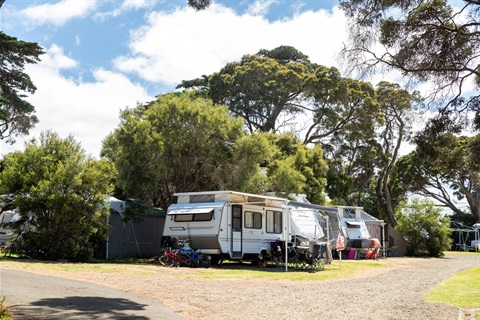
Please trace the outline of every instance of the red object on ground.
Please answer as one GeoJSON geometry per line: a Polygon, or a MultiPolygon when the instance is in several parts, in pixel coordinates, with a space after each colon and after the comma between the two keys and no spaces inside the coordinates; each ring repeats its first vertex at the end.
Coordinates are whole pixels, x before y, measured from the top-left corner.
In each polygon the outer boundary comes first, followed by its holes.
{"type": "Polygon", "coordinates": [[[380,250],[380,242],[377,238],[373,238],[370,242],[369,244],[369,248],[366,252],[367,256],[367,258],[371,259],[375,259],[378,254],[379,254],[380,250]]]}

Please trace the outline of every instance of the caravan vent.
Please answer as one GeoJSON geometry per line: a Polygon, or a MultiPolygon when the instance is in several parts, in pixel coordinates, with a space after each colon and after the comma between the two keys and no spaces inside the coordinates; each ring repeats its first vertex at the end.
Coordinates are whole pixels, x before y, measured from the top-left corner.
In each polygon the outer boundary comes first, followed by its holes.
{"type": "Polygon", "coordinates": [[[190,203],[202,203],[211,202],[215,202],[215,195],[213,194],[205,194],[201,195],[190,195],[190,203]]]}

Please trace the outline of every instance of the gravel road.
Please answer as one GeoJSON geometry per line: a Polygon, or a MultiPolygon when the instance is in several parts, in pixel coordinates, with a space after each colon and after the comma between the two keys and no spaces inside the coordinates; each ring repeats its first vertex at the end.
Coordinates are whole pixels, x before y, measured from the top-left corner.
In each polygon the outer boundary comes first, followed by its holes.
{"type": "Polygon", "coordinates": [[[157,299],[147,297],[126,291],[75,280],[50,276],[15,270],[1,269],[0,274],[0,297],[5,297],[6,301],[14,313],[14,320],[28,319],[57,320],[109,319],[142,320],[155,319],[186,320],[188,319],[177,314],[174,310],[164,305],[157,299]]]}
{"type": "MultiPolygon", "coordinates": [[[[159,300],[178,311],[182,315],[193,320],[208,319],[212,320],[277,319],[293,320],[324,319],[336,320],[365,319],[427,319],[446,320],[459,319],[459,312],[457,308],[442,304],[425,303],[422,296],[441,281],[450,277],[456,272],[466,269],[480,266],[480,254],[471,254],[467,255],[447,253],[445,257],[440,259],[408,258],[397,258],[379,259],[378,262],[387,266],[383,268],[372,268],[345,279],[322,281],[293,281],[289,280],[245,279],[240,276],[233,278],[208,278],[193,276],[200,270],[185,268],[170,268],[151,266],[150,272],[139,274],[117,272],[109,273],[55,272],[56,276],[66,277],[86,281],[124,290],[159,300]]],[[[47,274],[48,271],[36,270],[25,270],[47,274]]],[[[338,267],[340,262],[334,261],[331,267],[338,267]]],[[[15,268],[9,264],[6,268],[15,268]]]]}

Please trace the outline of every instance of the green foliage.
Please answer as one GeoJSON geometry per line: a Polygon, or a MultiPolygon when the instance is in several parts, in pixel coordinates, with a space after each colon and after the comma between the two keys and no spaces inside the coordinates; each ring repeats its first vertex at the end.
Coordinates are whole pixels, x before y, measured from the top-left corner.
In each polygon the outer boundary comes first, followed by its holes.
{"type": "Polygon", "coordinates": [[[429,135],[424,132],[415,138],[417,148],[399,161],[397,170],[400,184],[408,191],[417,193],[434,199],[457,214],[465,213],[452,198],[450,190],[458,201],[466,201],[473,216],[480,222],[480,195],[478,191],[480,187],[480,168],[479,164],[480,140],[480,135],[469,137],[459,137],[449,133],[441,135],[429,135]]]}
{"type": "Polygon", "coordinates": [[[226,107],[213,105],[211,101],[197,96],[193,93],[185,92],[160,95],[153,103],[124,110],[121,115],[121,122],[118,128],[104,140],[102,155],[114,162],[119,172],[116,183],[118,187],[124,190],[126,197],[135,199],[151,206],[167,208],[173,200],[173,193],[182,192],[229,189],[232,185],[241,189],[260,189],[262,182],[258,174],[258,163],[266,157],[266,143],[257,137],[246,138],[242,129],[242,120],[229,115],[226,107]]]}
{"type": "Polygon", "coordinates": [[[210,6],[212,2],[212,0],[188,0],[188,5],[198,11],[203,10],[210,6]]]}
{"type": "Polygon", "coordinates": [[[312,99],[307,102],[313,104],[311,110],[313,114],[311,122],[306,131],[305,143],[320,143],[325,146],[329,145],[334,146],[343,146],[343,141],[368,139],[374,137],[374,130],[376,122],[381,120],[380,108],[375,96],[375,90],[370,83],[355,80],[341,77],[339,71],[335,68],[327,68],[319,65],[314,72],[310,75],[305,90],[305,94],[312,99]]]}
{"type": "Polygon", "coordinates": [[[2,320],[6,320],[10,319],[10,314],[9,309],[6,305],[5,302],[5,297],[3,297],[0,301],[0,319],[2,320]]]}
{"type": "Polygon", "coordinates": [[[458,120],[465,111],[472,111],[478,114],[480,96],[475,92],[467,102],[464,85],[471,82],[479,83],[480,75],[476,59],[480,50],[480,42],[476,32],[480,23],[479,2],[466,0],[453,3],[445,0],[420,1],[416,0],[381,0],[375,1],[341,0],[340,5],[349,20],[349,43],[343,51],[343,58],[348,64],[362,73],[374,73],[382,69],[395,69],[414,82],[427,82],[434,85],[432,97],[432,101],[441,96],[447,96],[451,103],[441,106],[433,104],[437,112],[439,107],[441,116],[435,119],[438,125],[445,127],[458,120]],[[375,48],[379,45],[385,51],[380,54],[375,48]]]}
{"type": "Polygon", "coordinates": [[[252,132],[259,130],[266,132],[277,130],[277,120],[280,115],[294,114],[300,111],[303,92],[309,70],[307,66],[300,62],[283,60],[279,61],[270,57],[264,52],[262,56],[256,55],[244,55],[240,62],[229,63],[217,73],[209,77],[209,97],[217,104],[225,104],[233,114],[244,118],[247,128],[252,132]]]}
{"type": "Polygon", "coordinates": [[[267,134],[272,144],[272,150],[273,154],[270,162],[266,164],[269,184],[267,191],[274,192],[281,196],[287,196],[291,194],[306,194],[308,199],[313,203],[323,204],[325,200],[324,197],[324,192],[328,167],[323,155],[323,149],[318,145],[309,148],[299,141],[301,140],[288,133],[281,135],[267,134]]]}
{"type": "Polygon", "coordinates": [[[26,151],[19,151],[6,155],[3,163],[4,169],[0,174],[0,192],[14,194],[14,203],[20,214],[20,220],[12,226],[20,233],[24,232],[24,249],[36,257],[53,260],[62,259],[85,261],[93,257],[92,241],[105,238],[107,230],[105,219],[109,213],[105,197],[112,192],[111,181],[116,172],[112,164],[104,160],[96,160],[87,156],[85,152],[72,136],[62,140],[56,133],[49,131],[41,134],[39,143],[35,139],[26,144],[26,151]]]}
{"type": "Polygon", "coordinates": [[[26,42],[19,40],[0,31],[0,140],[7,139],[7,142],[14,143],[14,137],[23,134],[28,134],[29,130],[39,121],[34,114],[35,111],[34,106],[24,99],[26,93],[34,93],[36,88],[28,75],[24,71],[25,64],[36,64],[39,60],[39,56],[43,53],[43,49],[36,43],[26,42]]]}
{"type": "Polygon", "coordinates": [[[252,133],[258,130],[265,132],[277,132],[279,128],[295,124],[293,120],[297,114],[305,114],[311,121],[305,125],[304,144],[317,143],[324,145],[332,144],[336,134],[345,129],[336,139],[341,142],[346,131],[372,135],[374,131],[375,121],[378,115],[379,107],[375,99],[375,91],[371,84],[342,77],[337,69],[317,65],[309,61],[308,56],[290,46],[282,46],[269,50],[264,49],[253,55],[244,55],[240,62],[230,62],[218,72],[201,78],[183,81],[177,88],[194,89],[197,94],[210,97],[214,103],[227,105],[230,112],[243,118],[247,129],[252,133]]]}
{"type": "Polygon", "coordinates": [[[412,198],[401,210],[398,214],[398,221],[397,230],[403,234],[407,242],[407,255],[414,256],[422,256],[439,257],[443,256],[443,251],[448,250],[451,244],[450,236],[452,231],[450,228],[450,218],[442,216],[441,211],[431,200],[426,199],[412,198]]]}

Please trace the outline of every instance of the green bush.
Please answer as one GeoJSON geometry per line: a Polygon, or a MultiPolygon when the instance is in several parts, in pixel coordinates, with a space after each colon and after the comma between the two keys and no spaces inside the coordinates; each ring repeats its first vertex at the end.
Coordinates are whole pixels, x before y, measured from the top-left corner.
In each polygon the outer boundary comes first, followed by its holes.
{"type": "Polygon", "coordinates": [[[113,190],[112,181],[116,173],[114,165],[104,159],[98,160],[91,157],[72,136],[63,139],[57,134],[51,131],[41,133],[39,141],[31,139],[25,146],[25,150],[7,154],[2,162],[3,169],[0,173],[0,194],[13,194],[13,206],[18,210],[19,219],[11,223],[10,228],[15,229],[18,234],[22,234],[22,244],[16,248],[21,249],[19,253],[40,259],[55,260],[88,261],[93,258],[93,245],[91,239],[106,239],[108,228],[106,221],[109,211],[106,196],[113,190]]]}
{"type": "Polygon", "coordinates": [[[450,227],[450,219],[442,215],[441,210],[431,200],[425,199],[414,198],[407,204],[403,206],[400,213],[398,213],[398,223],[397,230],[403,234],[407,242],[407,255],[412,256],[420,256],[439,257],[443,256],[443,251],[450,249],[451,240],[450,237],[452,231],[450,227]]]}
{"type": "Polygon", "coordinates": [[[5,303],[5,297],[3,297],[0,301],[0,320],[9,320],[10,318],[10,314],[8,308],[5,303]]]}

